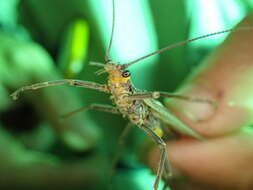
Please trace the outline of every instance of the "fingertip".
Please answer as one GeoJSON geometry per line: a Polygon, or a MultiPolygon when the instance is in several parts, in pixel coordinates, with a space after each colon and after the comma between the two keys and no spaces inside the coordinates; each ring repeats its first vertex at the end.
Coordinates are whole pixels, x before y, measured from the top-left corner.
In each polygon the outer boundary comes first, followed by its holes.
{"type": "Polygon", "coordinates": [[[176,99],[171,100],[167,99],[165,101],[166,106],[170,108],[171,110],[180,112],[180,114],[192,121],[197,122],[206,121],[210,119],[214,116],[216,111],[218,107],[217,101],[215,97],[215,94],[210,89],[200,86],[187,85],[182,88],[179,92],[179,93],[192,98],[190,99],[197,100],[203,100],[201,101],[188,101],[176,99]]]}
{"type": "MultiPolygon", "coordinates": [[[[184,87],[180,89],[179,93],[186,96],[208,99],[216,103],[217,107],[213,107],[207,104],[182,101],[177,100],[167,101],[166,104],[169,109],[189,126],[201,134],[207,136],[213,136],[224,135],[235,131],[246,125],[253,123],[253,111],[252,96],[253,90],[252,86],[253,80],[252,76],[253,72],[253,67],[252,63],[253,59],[252,52],[252,45],[253,39],[251,35],[252,31],[241,30],[236,32],[231,33],[227,40],[203,61],[203,62],[192,74],[184,87]]],[[[237,26],[246,26],[252,22],[253,16],[252,15],[245,18],[243,22],[237,26]]]]}
{"type": "Polygon", "coordinates": [[[209,137],[225,135],[233,132],[237,130],[246,125],[250,124],[252,115],[250,111],[244,107],[237,104],[233,104],[231,98],[224,93],[226,92],[220,92],[216,87],[211,90],[202,86],[196,86],[187,88],[183,88],[185,89],[181,92],[185,95],[193,97],[201,97],[216,103],[215,105],[199,102],[200,103],[183,101],[174,99],[175,100],[165,102],[166,106],[181,120],[194,130],[204,136],[209,137]]]}

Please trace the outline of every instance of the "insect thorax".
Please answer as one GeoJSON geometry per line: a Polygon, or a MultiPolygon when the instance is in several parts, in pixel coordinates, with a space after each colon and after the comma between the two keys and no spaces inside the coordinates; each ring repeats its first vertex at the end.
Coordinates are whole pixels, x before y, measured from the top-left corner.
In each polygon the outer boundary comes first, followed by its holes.
{"type": "Polygon", "coordinates": [[[130,96],[129,95],[133,94],[133,87],[130,80],[130,75],[124,75],[126,71],[121,65],[112,63],[108,63],[105,67],[105,69],[108,73],[108,87],[112,95],[111,96],[112,99],[119,109],[127,110],[128,109],[132,106],[133,101],[128,98],[130,96]]]}

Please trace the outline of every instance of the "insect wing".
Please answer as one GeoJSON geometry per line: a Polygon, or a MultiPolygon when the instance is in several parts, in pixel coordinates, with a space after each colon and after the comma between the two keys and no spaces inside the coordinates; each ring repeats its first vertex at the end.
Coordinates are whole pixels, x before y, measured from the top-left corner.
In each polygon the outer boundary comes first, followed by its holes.
{"type": "Polygon", "coordinates": [[[165,123],[171,125],[175,130],[184,134],[186,134],[193,137],[197,139],[204,139],[199,134],[194,131],[181,121],[171,113],[170,113],[168,109],[163,106],[159,101],[152,99],[144,99],[144,102],[154,111],[153,113],[156,117],[160,119],[165,123]]]}

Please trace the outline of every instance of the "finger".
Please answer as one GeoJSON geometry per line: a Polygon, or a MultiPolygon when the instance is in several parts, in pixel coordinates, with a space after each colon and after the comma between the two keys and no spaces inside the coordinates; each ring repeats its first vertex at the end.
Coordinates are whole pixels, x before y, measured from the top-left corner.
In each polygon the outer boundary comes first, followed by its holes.
{"type": "MultiPolygon", "coordinates": [[[[211,105],[198,103],[194,103],[176,100],[166,102],[167,106],[180,118],[195,130],[203,135],[210,136],[223,135],[229,133],[249,124],[253,121],[253,104],[252,100],[253,88],[253,58],[252,49],[253,39],[252,30],[244,31],[233,32],[226,41],[213,53],[207,58],[201,66],[191,77],[185,85],[181,88],[180,92],[186,96],[206,98],[215,101],[218,106],[214,107],[211,105]]],[[[253,20],[253,16],[251,15],[244,20],[239,26],[250,26],[253,20]]]]}
{"type": "Polygon", "coordinates": [[[178,143],[172,144],[169,149],[171,149],[170,153],[170,158],[173,165],[183,173],[194,181],[201,183],[220,186],[221,187],[233,188],[236,187],[235,189],[252,189],[253,185],[252,181],[253,175],[252,154],[253,156],[253,133],[243,132],[238,133],[238,134],[222,138],[204,142],[202,143],[194,141],[192,142],[183,141],[178,143]]]}
{"type": "MultiPolygon", "coordinates": [[[[253,167],[252,162],[253,148],[253,131],[242,131],[239,133],[221,138],[202,142],[195,140],[182,140],[171,143],[168,144],[169,157],[173,167],[189,180],[196,184],[204,184],[210,187],[229,189],[244,190],[253,188],[253,167]]],[[[156,148],[150,155],[150,162],[149,164],[155,168],[158,162],[159,157],[159,153],[156,148]]]]}

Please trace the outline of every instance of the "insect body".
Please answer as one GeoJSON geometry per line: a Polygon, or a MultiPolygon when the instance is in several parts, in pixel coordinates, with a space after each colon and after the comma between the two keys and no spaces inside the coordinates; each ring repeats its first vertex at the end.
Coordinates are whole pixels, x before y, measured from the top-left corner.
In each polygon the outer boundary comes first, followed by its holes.
{"type": "Polygon", "coordinates": [[[105,68],[105,70],[109,73],[108,82],[108,88],[111,94],[111,98],[115,104],[116,104],[118,109],[123,115],[124,116],[128,117],[130,121],[137,125],[142,125],[147,123],[147,120],[150,115],[148,108],[142,100],[137,100],[131,97],[137,93],[137,91],[133,86],[130,80],[130,71],[124,69],[124,66],[117,64],[112,63],[108,63],[105,68]]]}
{"type": "MultiPolygon", "coordinates": [[[[161,150],[161,157],[160,162],[157,173],[157,177],[154,186],[155,190],[158,188],[159,181],[162,176],[165,164],[169,167],[169,163],[167,157],[166,143],[161,138],[163,135],[162,124],[164,123],[177,125],[183,132],[193,136],[197,138],[201,138],[200,136],[182,123],[173,116],[160,104],[154,100],[150,100],[150,98],[160,98],[161,92],[144,92],[139,90],[134,87],[130,80],[130,72],[126,69],[127,65],[121,65],[110,62],[105,65],[104,70],[109,73],[108,82],[108,89],[111,94],[111,98],[115,104],[119,112],[124,116],[128,117],[130,121],[144,131],[160,146],[161,150]],[[165,114],[159,117],[160,113],[165,114]],[[163,117],[166,118],[164,121],[163,117]],[[165,116],[169,115],[169,117],[165,116]]],[[[161,95],[172,96],[171,94],[165,93],[161,95]]],[[[187,97],[180,97],[183,98],[189,98],[187,97]]]]}
{"type": "MultiPolygon", "coordinates": [[[[124,116],[128,117],[130,121],[138,126],[146,125],[150,125],[149,129],[150,128],[155,131],[159,131],[160,135],[157,136],[162,136],[162,129],[159,129],[161,124],[160,120],[152,112],[164,112],[164,108],[160,110],[156,108],[163,106],[157,101],[149,99],[156,99],[162,96],[165,97],[174,97],[179,98],[185,100],[197,101],[201,101],[209,103],[207,100],[201,99],[192,98],[184,96],[176,95],[164,92],[146,92],[135,88],[132,83],[130,79],[130,71],[127,70],[128,64],[117,64],[112,62],[108,62],[104,67],[105,71],[109,73],[108,79],[108,83],[107,87],[110,94],[111,92],[111,98],[115,104],[119,112],[124,116]]],[[[201,138],[199,135],[191,130],[182,123],[180,121],[180,129],[177,128],[177,130],[192,136],[196,138],[201,138]]],[[[171,123],[167,121],[166,123],[174,124],[172,120],[171,123]]],[[[169,114],[167,110],[165,111],[169,114]]]]}
{"type": "Polygon", "coordinates": [[[28,90],[34,90],[45,87],[66,84],[72,86],[95,89],[104,92],[111,94],[111,98],[116,107],[106,105],[92,104],[86,109],[92,109],[114,113],[119,113],[126,117],[134,124],[144,131],[158,144],[161,149],[161,157],[157,173],[157,177],[154,186],[154,190],[157,190],[161,178],[163,173],[164,167],[169,168],[169,163],[167,157],[166,145],[162,138],[163,134],[162,126],[164,123],[172,125],[176,130],[199,139],[202,137],[192,130],[170,113],[168,111],[162,104],[154,99],[161,97],[159,96],[168,97],[174,97],[186,100],[199,101],[207,101],[200,99],[193,99],[188,97],[166,93],[167,92],[147,92],[136,89],[131,82],[130,77],[130,72],[126,69],[130,64],[118,64],[110,61],[105,64],[95,64],[104,67],[99,71],[100,73],[107,72],[108,74],[108,79],[107,84],[103,85],[87,81],[69,79],[39,83],[23,87],[14,92],[11,96],[15,101],[21,92],[28,90]]]}

